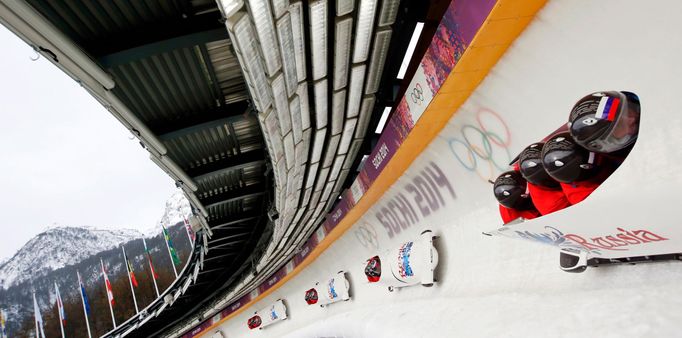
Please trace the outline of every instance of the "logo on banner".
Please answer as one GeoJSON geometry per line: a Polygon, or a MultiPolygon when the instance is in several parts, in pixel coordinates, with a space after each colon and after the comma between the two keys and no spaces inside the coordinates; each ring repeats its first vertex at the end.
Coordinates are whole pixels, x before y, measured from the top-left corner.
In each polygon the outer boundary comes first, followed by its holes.
{"type": "MultiPolygon", "coordinates": [[[[615,228],[618,232],[613,234],[595,237],[587,238],[577,234],[564,234],[559,230],[553,227],[547,226],[544,228],[549,232],[539,233],[515,230],[513,232],[520,238],[565,248],[572,248],[596,254],[601,254],[604,250],[613,251],[627,251],[633,246],[654,242],[665,241],[669,239],[645,229],[641,230],[627,230],[623,228],[615,228]]],[[[504,228],[499,231],[508,231],[510,228],[504,228]]]]}
{"type": "Polygon", "coordinates": [[[424,92],[420,83],[417,83],[410,94],[410,97],[413,103],[420,105],[424,102],[425,97],[424,96],[424,92]]]}
{"type": "Polygon", "coordinates": [[[589,238],[583,238],[582,236],[575,234],[569,234],[563,235],[566,239],[578,244],[587,250],[597,251],[600,250],[604,250],[627,251],[632,246],[653,242],[665,241],[669,239],[647,230],[635,230],[631,231],[621,228],[617,228],[618,233],[604,236],[589,238]]]}
{"type": "Polygon", "coordinates": [[[399,250],[398,259],[398,271],[401,277],[406,278],[404,277],[409,277],[414,275],[413,271],[410,265],[410,256],[412,247],[414,243],[412,242],[407,242],[402,245],[399,250]]]}
{"type": "Polygon", "coordinates": [[[271,320],[275,320],[278,319],[277,312],[276,314],[275,306],[273,305],[270,310],[270,314],[271,320]]]}
{"type": "Polygon", "coordinates": [[[331,279],[328,283],[328,295],[331,300],[338,298],[338,295],[335,290],[335,279],[331,279]]]}

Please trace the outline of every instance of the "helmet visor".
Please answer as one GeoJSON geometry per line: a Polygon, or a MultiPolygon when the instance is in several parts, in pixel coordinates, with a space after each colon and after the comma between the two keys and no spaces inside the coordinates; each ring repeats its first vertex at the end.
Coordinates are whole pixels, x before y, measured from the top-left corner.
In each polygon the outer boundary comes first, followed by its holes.
{"type": "Polygon", "coordinates": [[[639,127],[640,111],[639,104],[631,100],[620,92],[617,98],[613,98],[620,101],[620,105],[618,113],[610,113],[604,109],[598,109],[597,115],[602,114],[596,117],[613,121],[610,127],[604,135],[588,142],[586,146],[589,150],[602,153],[608,153],[620,150],[634,143],[637,137],[639,127]]]}

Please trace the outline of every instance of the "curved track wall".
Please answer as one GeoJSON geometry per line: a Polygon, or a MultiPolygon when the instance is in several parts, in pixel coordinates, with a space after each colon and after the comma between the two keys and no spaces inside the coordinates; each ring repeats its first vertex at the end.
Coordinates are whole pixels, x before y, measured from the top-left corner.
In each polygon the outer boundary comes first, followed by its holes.
{"type": "MultiPolygon", "coordinates": [[[[553,336],[676,336],[682,319],[680,291],[682,268],[678,263],[601,267],[579,274],[568,274],[558,269],[558,252],[553,248],[522,241],[484,236],[480,233],[501,225],[490,184],[485,181],[500,172],[514,155],[531,142],[539,140],[565,121],[574,102],[585,94],[600,90],[623,89],[638,93],[643,104],[640,138],[628,160],[601,188],[581,204],[550,215],[545,220],[581,222],[588,226],[592,221],[613,222],[613,229],[626,220],[636,226],[651,224],[658,229],[674,229],[677,219],[671,194],[682,185],[682,180],[671,160],[680,158],[682,150],[674,141],[682,128],[682,117],[676,112],[682,68],[676,66],[682,55],[682,25],[677,16],[682,7],[677,1],[659,1],[655,3],[636,1],[565,1],[550,1],[440,133],[393,186],[351,228],[299,274],[253,306],[207,333],[220,330],[228,337],[285,337],[337,336],[354,337],[553,336]],[[363,271],[365,260],[417,237],[424,229],[432,229],[440,238],[436,245],[439,252],[438,283],[432,288],[416,286],[388,293],[385,286],[367,283],[363,271]],[[331,276],[339,270],[347,270],[353,300],[322,308],[305,304],[304,293],[314,282],[331,276]],[[245,324],[253,312],[281,298],[285,300],[289,319],[258,331],[250,331],[245,324]],[[392,205],[406,199],[414,212],[409,219],[392,205]]],[[[673,249],[680,236],[669,235],[673,249]]]]}

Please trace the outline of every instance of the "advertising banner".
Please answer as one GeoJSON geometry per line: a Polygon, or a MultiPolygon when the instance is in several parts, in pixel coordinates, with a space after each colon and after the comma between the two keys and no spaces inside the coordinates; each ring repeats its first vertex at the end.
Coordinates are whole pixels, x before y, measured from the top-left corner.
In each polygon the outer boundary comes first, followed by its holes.
{"type": "Polygon", "coordinates": [[[495,4],[495,0],[467,0],[465,1],[453,1],[446,11],[419,66],[404,95],[399,102],[392,117],[387,123],[378,142],[357,179],[362,183],[354,185],[353,196],[356,203],[359,199],[359,187],[363,194],[377,177],[385,165],[393,156],[428,106],[468,46],[495,4]]]}

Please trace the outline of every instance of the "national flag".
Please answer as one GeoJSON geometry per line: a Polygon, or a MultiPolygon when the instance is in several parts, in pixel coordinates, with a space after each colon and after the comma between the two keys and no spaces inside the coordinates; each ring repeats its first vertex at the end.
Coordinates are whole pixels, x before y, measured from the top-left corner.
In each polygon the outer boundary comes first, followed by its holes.
{"type": "Polygon", "coordinates": [[[90,313],[90,307],[84,284],[78,271],[77,273],[78,279],[81,296],[86,314],[89,315],[90,313]]]}
{"type": "Polygon", "coordinates": [[[56,300],[59,313],[60,317],[62,321],[62,325],[66,325],[66,316],[65,314],[63,302],[59,291],[57,283],[55,281],[56,300]]]}
{"type": "Polygon", "coordinates": [[[112,307],[116,304],[115,303],[112,286],[109,280],[102,260],[100,260],[101,262],[101,266],[103,275],[105,282],[105,287],[106,285],[108,299],[112,307]]]}
{"type": "Polygon", "coordinates": [[[603,96],[600,100],[597,110],[594,116],[599,119],[604,119],[610,121],[614,121],[621,99],[607,96],[603,96]]]}
{"type": "Polygon", "coordinates": [[[184,224],[187,232],[190,238],[192,243],[194,243],[196,239],[196,235],[192,229],[188,220],[187,217],[183,217],[184,224]]]}
{"type": "Polygon", "coordinates": [[[127,270],[130,276],[131,282],[134,286],[134,287],[138,287],[138,283],[135,277],[133,267],[125,252],[125,250],[123,250],[124,259],[126,264],[127,270]]]}
{"type": "Polygon", "coordinates": [[[45,338],[45,335],[43,325],[43,320],[40,312],[35,294],[34,292],[33,294],[34,306],[34,315],[35,321],[36,337],[39,338],[45,338]]]}
{"type": "Polygon", "coordinates": [[[161,224],[163,232],[164,238],[168,246],[168,248],[170,252],[172,260],[174,265],[178,265],[181,263],[176,251],[173,245],[168,231],[163,224],[161,224]]]}
{"type": "Polygon", "coordinates": [[[7,337],[6,327],[7,315],[5,311],[4,310],[0,310],[0,337],[5,338],[7,337]]]}
{"type": "Polygon", "coordinates": [[[151,272],[152,272],[152,275],[155,280],[158,279],[158,275],[155,270],[153,266],[153,263],[151,253],[148,248],[146,242],[146,241],[143,237],[143,241],[145,252],[147,256],[151,272]]]}

